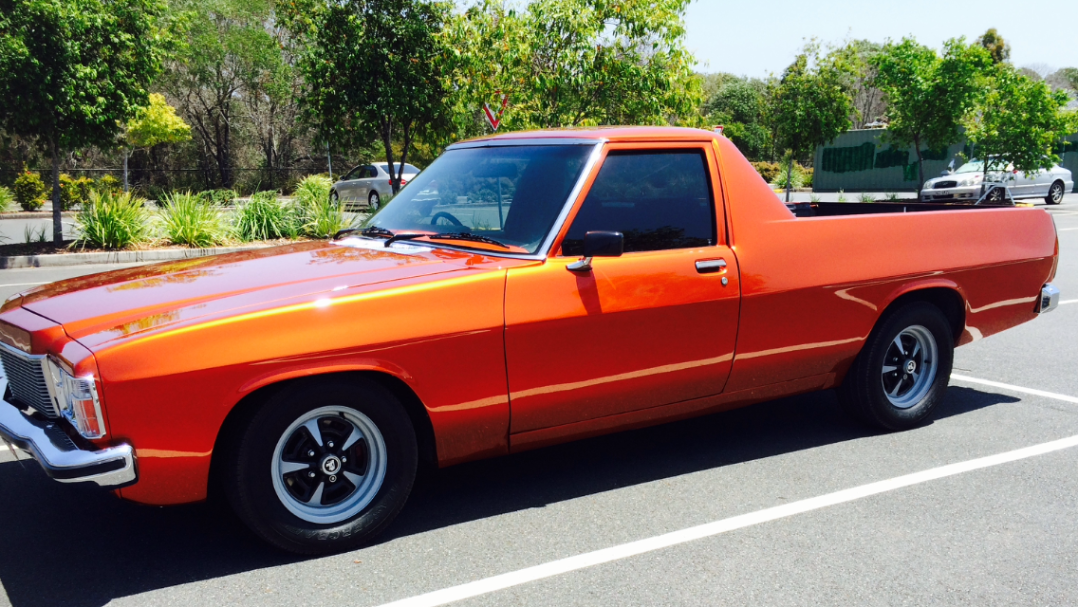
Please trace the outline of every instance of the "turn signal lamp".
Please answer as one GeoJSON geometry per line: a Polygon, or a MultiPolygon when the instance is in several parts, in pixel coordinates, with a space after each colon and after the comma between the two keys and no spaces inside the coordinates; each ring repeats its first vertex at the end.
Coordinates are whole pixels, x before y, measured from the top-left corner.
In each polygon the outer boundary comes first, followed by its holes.
{"type": "Polygon", "coordinates": [[[54,377],[59,376],[59,381],[56,382],[56,399],[63,417],[68,420],[80,435],[88,439],[97,439],[106,436],[105,425],[95,379],[92,375],[77,377],[71,375],[59,365],[54,363],[51,370],[54,377]]]}

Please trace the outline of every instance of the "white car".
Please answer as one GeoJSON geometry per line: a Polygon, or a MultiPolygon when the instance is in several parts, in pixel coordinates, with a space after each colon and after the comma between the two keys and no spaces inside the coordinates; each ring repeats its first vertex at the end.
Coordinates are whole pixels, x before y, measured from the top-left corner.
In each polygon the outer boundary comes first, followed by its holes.
{"type": "MultiPolygon", "coordinates": [[[[330,198],[335,203],[344,201],[347,209],[354,208],[357,203],[361,205],[365,203],[368,208],[373,211],[379,208],[392,197],[393,190],[387,162],[356,166],[340,180],[335,183],[331,189],[330,198]]],[[[411,164],[404,164],[401,176],[401,188],[421,171],[411,164]]],[[[399,163],[395,163],[395,170],[399,167],[399,163]]]]}
{"type": "MultiPolygon", "coordinates": [[[[1056,165],[1051,169],[1042,169],[1027,175],[1021,171],[1016,171],[1009,164],[1005,171],[988,171],[988,183],[1004,184],[1013,199],[1043,198],[1049,205],[1061,204],[1065,193],[1073,190],[1074,184],[1071,172],[1056,165]]],[[[980,199],[984,170],[983,162],[979,160],[971,160],[953,172],[939,177],[927,180],[922,191],[922,200],[927,201],[974,201],[980,199]]]]}

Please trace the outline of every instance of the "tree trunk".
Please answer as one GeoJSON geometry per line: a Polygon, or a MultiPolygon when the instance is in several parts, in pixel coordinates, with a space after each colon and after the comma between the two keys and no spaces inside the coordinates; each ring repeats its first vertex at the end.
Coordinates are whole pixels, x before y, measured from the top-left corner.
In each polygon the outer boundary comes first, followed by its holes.
{"type": "Polygon", "coordinates": [[[50,142],[52,158],[52,202],[53,208],[52,212],[53,224],[53,243],[60,247],[63,243],[62,209],[59,173],[60,154],[54,137],[50,142]]]}
{"type": "Polygon", "coordinates": [[[391,188],[394,195],[399,191],[399,171],[395,171],[394,167],[395,165],[393,151],[391,146],[392,124],[391,119],[385,119],[382,124],[382,137],[391,184],[391,188]]]}
{"type": "Polygon", "coordinates": [[[790,203],[790,195],[791,191],[793,155],[792,150],[789,156],[787,168],[786,191],[785,201],[790,203]]]}
{"type": "Polygon", "coordinates": [[[915,153],[917,160],[919,180],[917,187],[917,198],[918,202],[922,201],[922,190],[925,182],[923,168],[923,163],[921,153],[919,138],[914,137],[915,153]]]}

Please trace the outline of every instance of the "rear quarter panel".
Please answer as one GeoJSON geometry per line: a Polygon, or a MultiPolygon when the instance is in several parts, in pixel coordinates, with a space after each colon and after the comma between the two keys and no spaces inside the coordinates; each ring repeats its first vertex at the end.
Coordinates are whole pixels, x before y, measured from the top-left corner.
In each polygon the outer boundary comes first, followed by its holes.
{"type": "Polygon", "coordinates": [[[985,337],[1036,317],[1034,307],[1042,285],[1052,277],[1057,249],[1055,228],[1050,215],[1037,208],[1008,208],[810,218],[794,218],[728,140],[719,139],[728,198],[733,247],[738,257],[743,297],[737,352],[727,391],[737,391],[808,376],[830,375],[833,383],[840,381],[881,314],[899,296],[922,288],[945,287],[960,293],[965,305],[965,322],[959,344],[985,337]]]}

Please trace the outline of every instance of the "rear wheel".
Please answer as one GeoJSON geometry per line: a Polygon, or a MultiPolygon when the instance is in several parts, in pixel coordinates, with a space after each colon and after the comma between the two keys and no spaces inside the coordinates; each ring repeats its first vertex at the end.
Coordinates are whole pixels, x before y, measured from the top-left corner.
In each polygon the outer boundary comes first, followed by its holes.
{"type": "Polygon", "coordinates": [[[380,207],[380,197],[377,191],[373,191],[369,193],[368,205],[371,211],[377,211],[380,207]]]}
{"type": "Polygon", "coordinates": [[[1065,194],[1064,183],[1057,181],[1052,184],[1046,197],[1046,203],[1050,205],[1057,205],[1062,202],[1065,194]]]}
{"type": "Polygon", "coordinates": [[[310,555],[331,553],[352,549],[366,543],[390,524],[406,501],[415,479],[418,458],[415,436],[410,419],[393,395],[370,380],[324,379],[295,382],[268,399],[239,436],[225,471],[224,490],[239,517],[264,540],[291,552],[310,555]]]}
{"type": "Polygon", "coordinates": [[[945,397],[953,360],[953,334],[947,320],[937,307],[923,302],[913,302],[890,314],[874,329],[838,391],[840,401],[846,411],[865,423],[890,431],[904,430],[920,425],[945,397]]]}

